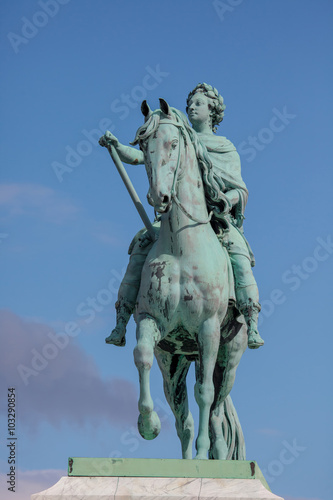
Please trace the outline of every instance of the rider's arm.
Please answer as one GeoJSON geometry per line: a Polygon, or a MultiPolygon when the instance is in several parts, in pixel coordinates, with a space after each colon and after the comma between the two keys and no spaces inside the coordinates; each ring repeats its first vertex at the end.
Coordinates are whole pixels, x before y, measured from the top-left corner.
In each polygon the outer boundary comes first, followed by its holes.
{"type": "Polygon", "coordinates": [[[118,153],[120,160],[125,163],[135,165],[140,164],[144,164],[144,156],[141,150],[138,150],[135,148],[123,145],[119,141],[110,131],[106,131],[104,135],[100,138],[99,142],[102,146],[109,145],[113,145],[118,153]]]}
{"type": "Polygon", "coordinates": [[[123,145],[118,141],[118,145],[115,146],[115,150],[116,149],[121,160],[125,163],[135,165],[144,163],[144,156],[141,150],[136,149],[136,148],[123,145]]]}

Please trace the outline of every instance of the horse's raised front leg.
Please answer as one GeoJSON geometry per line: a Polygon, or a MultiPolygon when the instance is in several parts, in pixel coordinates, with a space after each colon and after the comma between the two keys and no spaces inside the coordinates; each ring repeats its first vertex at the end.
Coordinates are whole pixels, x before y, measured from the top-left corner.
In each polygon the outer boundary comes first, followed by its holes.
{"type": "Polygon", "coordinates": [[[196,441],[197,459],[207,459],[208,451],[210,447],[209,428],[209,423],[210,409],[214,399],[214,391],[213,374],[220,341],[220,325],[217,317],[215,316],[203,322],[199,331],[198,336],[199,359],[196,363],[196,382],[194,391],[196,401],[199,407],[199,423],[198,436],[196,441]]]}
{"type": "Polygon", "coordinates": [[[192,446],[194,435],[194,423],[193,418],[189,410],[186,382],[186,378],[191,362],[187,360],[185,355],[172,354],[157,348],[155,354],[161,371],[163,376],[164,386],[164,393],[176,420],[176,426],[177,434],[181,442],[182,452],[182,458],[187,459],[192,459],[192,446]]]}
{"type": "Polygon", "coordinates": [[[150,371],[153,363],[155,347],[160,338],[160,333],[153,318],[144,316],[138,319],[137,326],[137,344],[134,350],[134,361],[139,373],[140,389],[140,394],[138,406],[140,414],[138,421],[138,428],[139,432],[144,439],[152,440],[159,434],[161,426],[160,420],[157,414],[153,409],[153,401],[150,392],[150,371]]]}

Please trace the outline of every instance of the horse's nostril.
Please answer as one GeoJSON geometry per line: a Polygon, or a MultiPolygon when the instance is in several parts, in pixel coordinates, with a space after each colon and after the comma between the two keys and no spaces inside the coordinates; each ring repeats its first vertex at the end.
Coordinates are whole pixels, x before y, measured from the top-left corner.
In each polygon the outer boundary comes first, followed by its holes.
{"type": "Polygon", "coordinates": [[[169,197],[166,195],[164,196],[162,202],[163,200],[163,203],[167,204],[169,201],[169,197]]]}

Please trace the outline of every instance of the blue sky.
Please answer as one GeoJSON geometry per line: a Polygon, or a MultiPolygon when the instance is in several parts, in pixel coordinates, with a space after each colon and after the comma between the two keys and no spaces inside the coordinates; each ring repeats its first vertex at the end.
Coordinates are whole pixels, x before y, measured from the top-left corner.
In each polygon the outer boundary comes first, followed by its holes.
{"type": "MultiPolygon", "coordinates": [[[[116,292],[128,260],[127,247],[142,224],[106,151],[97,145],[98,136],[108,127],[126,145],[142,122],[140,106],[143,97],[156,109],[159,97],[185,112],[187,93],[203,80],[217,87],[226,101],[225,119],[217,132],[234,142],[241,155],[243,177],[250,191],[244,230],[256,256],[255,276],[258,282],[262,306],[260,331],[266,342],[265,348],[246,352],[241,361],[232,395],[246,437],[247,457],[258,462],[275,493],[289,500],[329,500],[333,494],[329,480],[329,463],[332,440],[331,358],[332,247],[332,154],[330,145],[332,130],[332,5],[330,1],[272,0],[207,2],[203,0],[158,2],[61,0],[43,1],[1,2],[1,56],[4,69],[1,80],[1,137],[0,232],[1,281],[0,324],[1,344],[1,436],[7,435],[6,389],[14,385],[17,397],[18,469],[18,500],[29,499],[29,494],[50,486],[65,472],[68,456],[181,457],[173,420],[163,395],[161,375],[155,365],[152,374],[152,394],[162,421],[162,432],[154,442],[144,442],[136,432],[138,379],[133,360],[135,329],[133,319],[129,325],[127,346],[122,349],[103,344],[114,324],[116,292]]],[[[146,205],[147,180],[143,166],[126,168],[142,200],[146,205]]],[[[8,450],[1,439],[1,498],[7,498],[8,450]]],[[[194,384],[192,372],[188,384],[190,394],[194,384]]],[[[192,396],[191,407],[196,416],[196,406],[192,396]]]]}

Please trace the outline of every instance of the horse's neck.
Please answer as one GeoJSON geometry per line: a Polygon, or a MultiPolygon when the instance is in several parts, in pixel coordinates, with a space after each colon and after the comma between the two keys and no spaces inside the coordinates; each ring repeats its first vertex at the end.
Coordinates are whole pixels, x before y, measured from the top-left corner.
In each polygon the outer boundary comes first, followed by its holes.
{"type": "Polygon", "coordinates": [[[186,224],[195,225],[197,220],[207,220],[208,216],[202,177],[196,157],[195,159],[191,158],[187,159],[182,167],[181,176],[180,174],[178,184],[176,187],[176,194],[178,199],[182,206],[184,206],[189,214],[193,217],[193,220],[187,218],[186,224]]]}
{"type": "Polygon", "coordinates": [[[215,236],[208,219],[208,212],[206,204],[203,183],[201,174],[196,157],[185,158],[180,166],[180,170],[177,183],[175,187],[175,192],[177,199],[172,201],[172,209],[166,214],[162,216],[161,229],[160,235],[163,242],[163,247],[173,254],[185,255],[186,252],[191,253],[197,248],[197,245],[202,246],[204,237],[208,243],[210,238],[215,236]]]}

